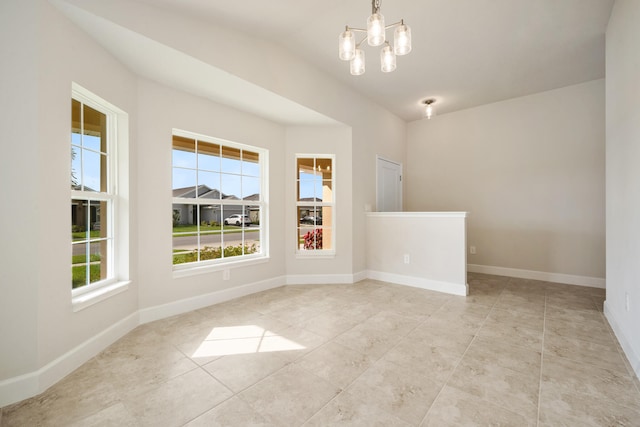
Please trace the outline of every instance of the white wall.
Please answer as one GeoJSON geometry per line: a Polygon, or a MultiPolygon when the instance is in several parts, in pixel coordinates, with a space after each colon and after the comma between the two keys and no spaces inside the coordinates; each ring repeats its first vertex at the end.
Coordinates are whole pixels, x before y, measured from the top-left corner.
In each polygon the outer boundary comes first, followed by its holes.
{"type": "Polygon", "coordinates": [[[32,267],[38,263],[33,255],[39,252],[38,236],[41,232],[38,210],[39,204],[30,191],[36,191],[41,175],[38,166],[38,129],[34,125],[37,121],[39,45],[39,10],[34,3],[15,1],[2,1],[0,5],[0,28],[2,32],[0,39],[0,53],[3,59],[0,68],[0,87],[2,110],[0,118],[2,153],[0,157],[0,179],[3,201],[0,211],[0,231],[2,238],[0,253],[0,380],[31,371],[37,366],[37,332],[38,270],[32,267]],[[20,35],[22,43],[15,44],[15,35],[20,35]]]}
{"type": "Polygon", "coordinates": [[[459,295],[468,295],[466,255],[466,212],[381,212],[367,214],[367,225],[366,248],[368,268],[368,277],[379,280],[459,295]]]}
{"type": "Polygon", "coordinates": [[[352,252],[353,248],[352,231],[352,158],[351,129],[345,126],[333,126],[327,127],[305,126],[303,127],[288,127],[286,133],[286,177],[284,189],[287,208],[285,217],[286,225],[284,236],[284,252],[286,256],[287,274],[291,276],[290,283],[327,283],[327,281],[352,282],[352,252]],[[297,228],[296,197],[296,173],[295,154],[335,155],[335,165],[333,171],[336,184],[334,189],[335,203],[335,217],[336,234],[334,243],[335,257],[316,259],[296,257],[297,228]]]}
{"type": "MultiPolygon", "coordinates": [[[[57,10],[45,2],[42,8],[42,27],[40,52],[39,121],[38,151],[42,176],[37,188],[39,207],[39,222],[44,228],[37,240],[40,245],[38,269],[39,273],[39,302],[38,315],[39,329],[38,350],[40,367],[134,312],[137,307],[137,274],[134,236],[130,236],[130,267],[129,277],[133,283],[128,292],[117,295],[109,300],[76,313],[69,311],[70,256],[71,252],[68,227],[54,225],[69,223],[69,165],[70,101],[71,81],[75,82],[129,113],[131,139],[135,135],[136,111],[136,79],[128,70],[62,16],[57,10]]],[[[130,164],[120,163],[119,168],[128,170],[130,179],[135,182],[136,170],[130,167],[136,158],[135,148],[131,147],[128,157],[130,164]]],[[[121,184],[121,191],[129,204],[134,214],[137,204],[134,190],[121,184]]],[[[130,230],[136,230],[136,216],[130,214],[130,230]]]]}
{"type": "Polygon", "coordinates": [[[139,230],[140,308],[144,309],[263,280],[281,277],[285,274],[284,239],[278,237],[284,234],[285,220],[284,174],[285,166],[285,128],[265,120],[140,78],[138,86],[138,123],[139,133],[136,141],[139,151],[137,191],[139,196],[139,230]],[[172,202],[171,165],[172,153],[171,149],[173,128],[181,129],[269,150],[269,169],[270,234],[270,258],[267,263],[230,269],[230,280],[223,280],[221,270],[187,277],[174,278],[172,268],[171,206],[172,202]]]}
{"type": "Polygon", "coordinates": [[[640,169],[638,160],[640,156],[640,110],[637,105],[640,94],[640,52],[638,48],[640,37],[640,2],[633,0],[617,0],[612,11],[606,34],[606,91],[607,95],[606,108],[606,175],[607,285],[605,312],[637,375],[640,376],[640,262],[640,169]],[[625,308],[628,297],[629,309],[625,308]]]}
{"type": "MultiPolygon", "coordinates": [[[[69,224],[69,154],[71,83],[75,81],[129,113],[135,122],[135,77],[110,55],[70,23],[44,0],[23,1],[2,2],[2,29],[3,57],[8,59],[3,66],[2,82],[8,86],[2,97],[2,127],[9,139],[3,139],[2,194],[16,210],[8,221],[3,218],[1,310],[0,401],[4,401],[7,382],[24,374],[21,393],[32,393],[51,384],[56,378],[36,375],[37,371],[78,346],[89,343],[91,339],[126,318],[137,310],[135,241],[132,245],[132,266],[129,277],[133,280],[129,290],[99,304],[74,313],[71,304],[71,250],[69,228],[61,225],[69,224]]],[[[55,362],[60,375],[76,368],[73,364],[55,362]]],[[[135,159],[135,150],[127,154],[130,159],[135,159]]],[[[133,210],[136,204],[135,200],[128,200],[133,210]]],[[[135,171],[131,169],[131,177],[135,179],[135,171]]],[[[130,224],[135,227],[135,217],[130,224]]]]}
{"type": "Polygon", "coordinates": [[[503,268],[512,275],[540,273],[536,277],[593,285],[603,286],[605,273],[604,164],[604,80],[597,80],[573,86],[413,122],[408,125],[407,164],[405,170],[407,192],[405,206],[408,211],[468,211],[468,244],[476,246],[478,254],[467,256],[471,265],[503,268]]]}

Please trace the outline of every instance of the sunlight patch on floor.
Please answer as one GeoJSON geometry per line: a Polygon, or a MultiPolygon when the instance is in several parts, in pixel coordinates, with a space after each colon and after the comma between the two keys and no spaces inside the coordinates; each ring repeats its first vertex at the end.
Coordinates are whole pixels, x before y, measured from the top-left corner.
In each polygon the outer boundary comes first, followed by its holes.
{"type": "Polygon", "coordinates": [[[302,350],[306,347],[275,333],[256,325],[247,325],[245,326],[221,327],[214,327],[191,357],[196,358],[203,358],[208,357],[255,353],[302,350]]]}

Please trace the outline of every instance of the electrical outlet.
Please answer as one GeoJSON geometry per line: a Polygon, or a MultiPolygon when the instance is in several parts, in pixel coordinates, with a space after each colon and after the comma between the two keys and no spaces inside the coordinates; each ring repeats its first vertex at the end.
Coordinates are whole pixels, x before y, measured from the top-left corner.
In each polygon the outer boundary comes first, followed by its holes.
{"type": "Polygon", "coordinates": [[[476,247],[474,246],[470,246],[469,249],[470,254],[476,254],[476,247]]]}
{"type": "Polygon", "coordinates": [[[409,264],[410,262],[410,256],[409,254],[405,254],[404,257],[404,262],[405,264],[409,264]]]}

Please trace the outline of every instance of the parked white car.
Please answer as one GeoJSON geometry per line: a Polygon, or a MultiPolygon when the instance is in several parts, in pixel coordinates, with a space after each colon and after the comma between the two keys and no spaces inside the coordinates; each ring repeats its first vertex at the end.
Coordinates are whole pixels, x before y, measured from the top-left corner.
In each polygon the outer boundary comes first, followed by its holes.
{"type": "Polygon", "coordinates": [[[238,214],[234,214],[224,219],[224,225],[234,225],[238,226],[245,225],[251,225],[252,223],[249,217],[250,216],[238,214]]]}

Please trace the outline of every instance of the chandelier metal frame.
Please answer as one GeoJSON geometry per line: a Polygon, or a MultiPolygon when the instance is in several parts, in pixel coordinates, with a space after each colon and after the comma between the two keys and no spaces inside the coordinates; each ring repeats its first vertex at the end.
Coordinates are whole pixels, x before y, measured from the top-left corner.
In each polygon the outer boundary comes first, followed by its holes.
{"type": "Polygon", "coordinates": [[[345,31],[339,35],[339,58],[346,61],[350,61],[350,71],[352,75],[362,75],[365,71],[365,52],[360,47],[366,39],[369,46],[382,46],[380,55],[381,59],[381,72],[393,72],[396,68],[396,56],[405,55],[411,51],[411,29],[405,24],[403,19],[390,25],[385,25],[384,17],[380,12],[381,0],[372,0],[372,13],[367,21],[367,29],[347,26],[345,26],[345,31]],[[395,28],[394,35],[394,44],[392,48],[386,38],[386,31],[391,28],[395,28]],[[356,37],[355,33],[366,33],[366,36],[356,43],[356,37]]]}

